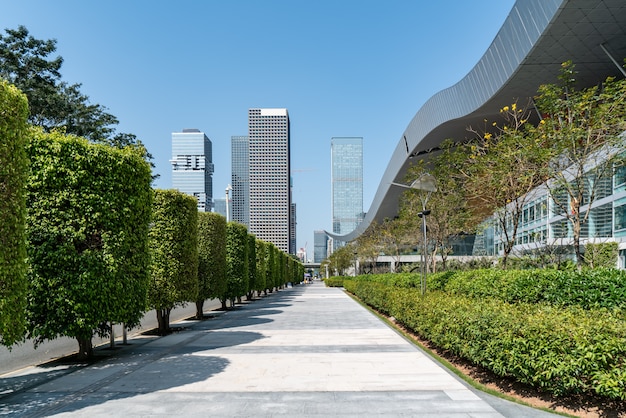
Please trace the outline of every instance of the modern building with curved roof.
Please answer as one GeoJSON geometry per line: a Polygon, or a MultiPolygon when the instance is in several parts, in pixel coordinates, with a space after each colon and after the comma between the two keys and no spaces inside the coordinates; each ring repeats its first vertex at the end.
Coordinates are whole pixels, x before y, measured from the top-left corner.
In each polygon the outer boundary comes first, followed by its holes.
{"type": "Polygon", "coordinates": [[[622,0],[518,0],[488,49],[473,69],[458,83],[432,96],[417,112],[400,138],[363,222],[350,234],[339,236],[329,233],[334,238],[348,242],[358,237],[373,223],[397,216],[400,195],[405,190],[392,183],[407,183],[406,174],[414,159],[426,158],[446,139],[462,140],[468,136],[467,127],[483,125],[485,120],[496,120],[501,108],[516,101],[524,103],[535,95],[540,84],[555,83],[562,63],[571,59],[576,67],[579,88],[599,83],[608,76],[624,77],[623,60],[626,56],[626,2],[622,0]]]}

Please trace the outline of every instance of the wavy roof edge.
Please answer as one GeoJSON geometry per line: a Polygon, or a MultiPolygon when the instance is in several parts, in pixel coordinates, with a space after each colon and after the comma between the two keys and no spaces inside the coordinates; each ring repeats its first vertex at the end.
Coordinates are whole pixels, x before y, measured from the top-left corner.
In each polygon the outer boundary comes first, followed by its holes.
{"type": "Polygon", "coordinates": [[[556,82],[561,63],[571,59],[577,67],[579,84],[585,86],[598,83],[608,76],[620,76],[624,71],[616,64],[626,57],[626,4],[621,0],[518,0],[487,50],[475,66],[456,84],[433,95],[415,114],[397,144],[370,207],[362,223],[351,234],[339,235],[326,231],[332,238],[346,242],[356,239],[373,223],[397,216],[400,195],[405,190],[392,183],[403,183],[413,158],[426,158],[446,138],[465,139],[468,126],[480,124],[484,119],[495,119],[502,107],[515,101],[533,97],[541,84],[556,82]]]}

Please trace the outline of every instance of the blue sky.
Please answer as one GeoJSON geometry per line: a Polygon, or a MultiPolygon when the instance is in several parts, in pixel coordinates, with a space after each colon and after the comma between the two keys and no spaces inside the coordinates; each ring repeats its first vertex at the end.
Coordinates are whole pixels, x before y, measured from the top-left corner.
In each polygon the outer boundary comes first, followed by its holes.
{"type": "Polygon", "coordinates": [[[120,119],[119,131],[136,134],[155,157],[156,171],[160,176],[155,187],[171,188],[171,133],[188,127],[203,130],[213,143],[214,177],[214,197],[223,197],[226,185],[230,183],[230,136],[247,134],[247,109],[259,107],[286,107],[290,113],[293,197],[298,209],[297,247],[306,247],[312,258],[314,229],[332,229],[330,199],[330,141],[332,136],[360,136],[364,138],[364,211],[368,210],[395,146],[412,117],[429,97],[461,80],[485,52],[513,6],[514,0],[376,0],[202,0],[122,0],[95,1],[73,0],[0,0],[0,30],[24,25],[36,39],[57,39],[57,54],[63,57],[62,77],[68,83],[82,83],[82,92],[120,119]]]}

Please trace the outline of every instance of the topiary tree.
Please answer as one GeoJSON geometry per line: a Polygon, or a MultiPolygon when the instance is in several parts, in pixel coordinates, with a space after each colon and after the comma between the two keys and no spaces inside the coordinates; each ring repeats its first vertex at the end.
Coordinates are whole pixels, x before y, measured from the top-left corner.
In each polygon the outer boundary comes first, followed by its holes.
{"type": "Polygon", "coordinates": [[[249,276],[248,285],[246,291],[246,300],[253,300],[253,292],[256,288],[256,238],[253,234],[248,234],[247,240],[248,250],[247,248],[248,271],[248,278],[249,276]]]}
{"type": "Polygon", "coordinates": [[[28,160],[26,156],[28,104],[25,96],[16,88],[0,78],[0,141],[0,339],[0,343],[9,347],[23,338],[26,332],[26,294],[27,290],[26,271],[26,249],[25,232],[26,210],[25,192],[28,173],[28,160]]]}
{"type": "Polygon", "coordinates": [[[247,255],[248,249],[248,234],[246,226],[235,222],[228,222],[227,227],[226,264],[227,288],[225,293],[221,296],[222,306],[225,307],[225,301],[230,300],[233,307],[235,299],[239,298],[247,292],[248,284],[249,280],[247,255]]]}
{"type": "Polygon", "coordinates": [[[197,300],[198,290],[198,222],[197,199],[176,190],[155,190],[155,196],[153,208],[153,221],[149,233],[149,240],[152,257],[151,274],[151,280],[148,293],[148,306],[156,311],[159,329],[159,333],[163,335],[169,332],[169,318],[171,311],[174,307],[184,305],[188,302],[197,300]]]}
{"type": "Polygon", "coordinates": [[[255,246],[256,264],[255,273],[254,290],[256,290],[259,296],[262,291],[266,290],[268,262],[268,245],[263,241],[259,239],[255,239],[255,246]]]}
{"type": "Polygon", "coordinates": [[[196,316],[199,320],[203,318],[203,306],[206,299],[217,298],[224,294],[226,287],[226,219],[222,216],[216,213],[206,212],[198,212],[198,296],[196,299],[196,316]]]}
{"type": "Polygon", "coordinates": [[[28,313],[30,337],[34,338],[36,345],[44,340],[64,336],[77,338],[79,346],[78,357],[84,358],[92,355],[92,335],[108,336],[110,332],[106,322],[124,323],[131,327],[138,324],[144,312],[148,280],[149,256],[147,241],[147,233],[150,220],[152,197],[150,167],[136,148],[119,149],[106,145],[91,144],[84,139],[55,132],[49,134],[33,129],[28,152],[32,166],[27,195],[27,230],[30,283],[28,313]]]}

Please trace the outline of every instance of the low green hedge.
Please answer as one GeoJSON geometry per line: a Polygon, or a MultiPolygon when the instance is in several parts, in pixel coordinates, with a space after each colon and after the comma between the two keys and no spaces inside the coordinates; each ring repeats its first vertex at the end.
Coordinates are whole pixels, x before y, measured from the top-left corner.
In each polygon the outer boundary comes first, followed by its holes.
{"type": "Polygon", "coordinates": [[[388,315],[438,346],[491,370],[499,375],[513,377],[519,381],[558,395],[585,393],[595,394],[609,398],[626,400],[626,317],[623,310],[602,308],[586,309],[580,306],[553,306],[546,303],[510,303],[493,297],[477,298],[462,294],[432,290],[422,297],[419,288],[391,286],[375,279],[369,280],[361,278],[344,280],[344,287],[367,304],[388,315]]]}
{"type": "Polygon", "coordinates": [[[345,278],[345,276],[335,276],[324,279],[324,282],[327,288],[328,287],[343,287],[343,282],[345,278]]]}

